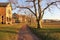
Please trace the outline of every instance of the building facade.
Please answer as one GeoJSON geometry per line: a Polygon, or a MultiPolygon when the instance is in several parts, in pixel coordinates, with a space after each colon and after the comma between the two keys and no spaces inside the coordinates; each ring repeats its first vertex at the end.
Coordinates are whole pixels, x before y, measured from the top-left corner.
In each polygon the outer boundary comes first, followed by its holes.
{"type": "Polygon", "coordinates": [[[10,3],[0,3],[0,23],[5,24],[12,24],[12,8],[10,3]]]}

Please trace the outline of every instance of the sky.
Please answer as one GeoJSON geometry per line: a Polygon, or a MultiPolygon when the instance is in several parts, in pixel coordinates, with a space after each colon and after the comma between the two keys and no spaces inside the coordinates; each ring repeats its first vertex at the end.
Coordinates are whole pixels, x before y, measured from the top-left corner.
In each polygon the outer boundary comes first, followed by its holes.
{"type": "MultiPolygon", "coordinates": [[[[44,19],[51,19],[56,20],[60,20],[60,9],[56,9],[58,8],[55,6],[51,8],[53,8],[51,12],[52,13],[48,12],[48,9],[46,10],[44,15],[43,18],[44,19]]],[[[23,11],[19,12],[18,13],[19,8],[16,8],[16,9],[12,11],[12,13],[17,12],[15,13],[24,14],[24,11],[23,13],[24,9],[23,11]]],[[[18,1],[19,3],[20,6],[23,2],[23,5],[28,5],[22,0],[18,1]]],[[[0,2],[8,2],[8,0],[0,0],[0,2]]],[[[43,2],[41,3],[44,4],[43,6],[42,4],[43,9],[45,5],[46,0],[43,2]]],[[[14,8],[14,5],[11,6],[14,8]]]]}

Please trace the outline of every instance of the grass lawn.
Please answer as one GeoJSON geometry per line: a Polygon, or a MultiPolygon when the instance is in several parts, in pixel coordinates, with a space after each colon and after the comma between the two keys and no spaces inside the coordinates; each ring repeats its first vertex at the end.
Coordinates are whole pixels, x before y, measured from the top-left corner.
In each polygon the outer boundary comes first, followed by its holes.
{"type": "Polygon", "coordinates": [[[37,35],[40,39],[45,40],[60,40],[60,24],[59,23],[55,23],[51,24],[50,22],[50,24],[46,23],[44,25],[43,24],[41,29],[39,29],[37,28],[35,23],[34,23],[30,25],[30,28],[33,33],[37,35]]]}
{"type": "Polygon", "coordinates": [[[0,40],[17,40],[17,34],[9,33],[4,32],[0,32],[0,40]]]}
{"type": "Polygon", "coordinates": [[[4,24],[0,24],[0,40],[17,40],[17,34],[22,26],[22,24],[16,24],[10,25],[4,24]]]}
{"type": "Polygon", "coordinates": [[[44,29],[40,29],[34,28],[30,28],[33,33],[37,35],[40,39],[45,40],[60,40],[60,29],[55,29],[57,28],[51,29],[46,29],[48,28],[44,29]]]}

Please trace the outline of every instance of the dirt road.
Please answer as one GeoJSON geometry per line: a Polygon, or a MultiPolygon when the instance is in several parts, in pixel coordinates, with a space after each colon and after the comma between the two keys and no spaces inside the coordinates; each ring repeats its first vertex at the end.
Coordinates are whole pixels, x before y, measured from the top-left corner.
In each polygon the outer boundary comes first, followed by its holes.
{"type": "Polygon", "coordinates": [[[22,27],[19,32],[18,36],[18,40],[39,40],[39,38],[31,32],[27,25],[26,25],[22,26],[22,27]]]}

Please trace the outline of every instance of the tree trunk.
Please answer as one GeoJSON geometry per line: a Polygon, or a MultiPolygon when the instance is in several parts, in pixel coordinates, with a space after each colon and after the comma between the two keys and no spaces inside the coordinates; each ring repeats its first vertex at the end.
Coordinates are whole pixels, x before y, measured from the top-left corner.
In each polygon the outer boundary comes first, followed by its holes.
{"type": "Polygon", "coordinates": [[[37,28],[42,28],[42,26],[41,22],[42,20],[36,20],[37,24],[37,28]]]}
{"type": "Polygon", "coordinates": [[[40,28],[40,24],[39,20],[35,21],[37,22],[37,28],[40,28]]]}

